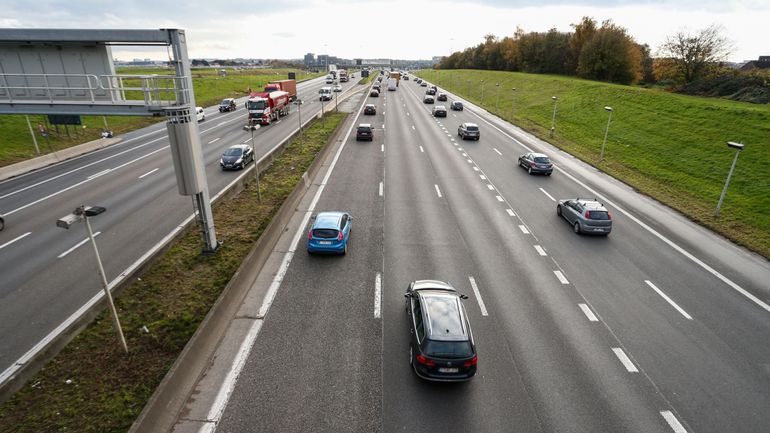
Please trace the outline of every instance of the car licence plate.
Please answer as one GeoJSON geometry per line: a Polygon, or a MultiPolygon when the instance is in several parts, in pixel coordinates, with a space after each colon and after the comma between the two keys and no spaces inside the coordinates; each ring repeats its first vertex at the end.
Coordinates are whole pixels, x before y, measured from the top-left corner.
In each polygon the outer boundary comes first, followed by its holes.
{"type": "Polygon", "coordinates": [[[441,373],[457,373],[459,372],[459,368],[453,367],[454,368],[443,367],[441,368],[440,368],[437,370],[441,373]]]}
{"type": "Polygon", "coordinates": [[[318,242],[322,245],[331,245],[331,241],[320,241],[318,242]]]}

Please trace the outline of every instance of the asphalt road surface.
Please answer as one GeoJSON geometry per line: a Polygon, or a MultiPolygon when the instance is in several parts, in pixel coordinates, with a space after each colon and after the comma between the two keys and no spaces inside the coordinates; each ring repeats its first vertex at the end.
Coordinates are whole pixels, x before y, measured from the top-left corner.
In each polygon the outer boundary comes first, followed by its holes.
{"type": "MultiPolygon", "coordinates": [[[[0,372],[5,371],[101,290],[96,262],[83,224],[77,224],[67,230],[56,227],[56,221],[81,204],[106,207],[107,211],[91,220],[108,280],[114,280],[193,213],[192,198],[178,194],[164,122],[126,134],[119,144],[24,175],[0,183],[0,208],[6,217],[6,227],[0,235],[0,372]]],[[[217,106],[205,108],[206,120],[199,123],[200,134],[210,193],[212,198],[242,173],[221,171],[218,160],[224,149],[234,144],[251,143],[251,133],[242,129],[246,122],[245,98],[240,98],[235,111],[219,114],[217,106]]],[[[254,131],[255,158],[260,158],[297,128],[300,121],[296,106],[292,106],[290,114],[279,121],[254,131]]],[[[324,84],[323,77],[298,84],[298,97],[304,100],[301,114],[303,123],[320,110],[318,91],[324,84]]],[[[358,82],[353,80],[342,87],[346,90],[358,82]]]]}
{"type": "Polygon", "coordinates": [[[354,215],[351,241],[347,256],[307,256],[301,242],[217,427],[217,432],[360,432],[364,431],[547,432],[770,432],[770,316],[767,261],[742,251],[617,182],[475,107],[436,120],[421,99],[425,89],[411,81],[402,81],[399,89],[362,102],[377,105],[376,116],[360,116],[354,123],[371,123],[376,128],[374,142],[357,142],[351,133],[315,210],[344,210],[354,215]],[[409,282],[419,279],[447,280],[470,298],[465,301],[479,353],[478,375],[470,381],[458,384],[432,383],[418,379],[409,368],[409,335],[403,294],[409,282]],[[579,236],[555,212],[557,198],[599,197],[613,214],[614,230],[609,237],[579,236]],[[547,151],[558,167],[551,177],[531,176],[517,165],[517,157],[528,149],[547,151]],[[481,140],[464,142],[455,134],[461,122],[479,123],[481,140]]]}

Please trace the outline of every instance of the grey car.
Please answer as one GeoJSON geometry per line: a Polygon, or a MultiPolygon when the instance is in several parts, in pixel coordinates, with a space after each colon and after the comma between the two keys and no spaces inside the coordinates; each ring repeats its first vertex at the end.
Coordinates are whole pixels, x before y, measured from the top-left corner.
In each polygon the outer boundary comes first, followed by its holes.
{"type": "Polygon", "coordinates": [[[599,202],[595,199],[587,199],[575,198],[577,199],[559,200],[557,207],[557,215],[562,217],[568,221],[573,227],[575,233],[582,234],[596,234],[605,236],[609,235],[612,229],[612,218],[610,212],[599,202]]]}
{"type": "Polygon", "coordinates": [[[254,160],[253,148],[249,145],[241,144],[239,145],[234,145],[228,148],[224,151],[220,160],[220,165],[222,170],[231,170],[244,169],[247,164],[254,160]]]}
{"type": "Polygon", "coordinates": [[[458,128],[458,134],[464,141],[466,138],[474,139],[478,141],[480,138],[480,132],[479,128],[477,124],[467,122],[462,124],[458,128]]]}
{"type": "Polygon", "coordinates": [[[542,173],[548,176],[552,174],[553,169],[553,165],[548,156],[541,153],[534,153],[530,152],[522,155],[518,158],[519,165],[527,170],[529,174],[538,173],[542,173]]]}

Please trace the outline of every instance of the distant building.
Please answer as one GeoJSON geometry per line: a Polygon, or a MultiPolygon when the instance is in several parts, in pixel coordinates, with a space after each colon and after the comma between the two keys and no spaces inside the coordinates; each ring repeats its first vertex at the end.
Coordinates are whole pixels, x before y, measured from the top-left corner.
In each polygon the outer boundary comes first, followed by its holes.
{"type": "Polygon", "coordinates": [[[759,56],[758,60],[754,60],[746,62],[740,69],[745,71],[749,70],[766,69],[770,69],[770,56],[759,56]]]}
{"type": "Polygon", "coordinates": [[[315,64],[316,60],[315,59],[315,55],[312,53],[308,53],[304,56],[304,60],[303,62],[306,66],[310,66],[315,64]]]}

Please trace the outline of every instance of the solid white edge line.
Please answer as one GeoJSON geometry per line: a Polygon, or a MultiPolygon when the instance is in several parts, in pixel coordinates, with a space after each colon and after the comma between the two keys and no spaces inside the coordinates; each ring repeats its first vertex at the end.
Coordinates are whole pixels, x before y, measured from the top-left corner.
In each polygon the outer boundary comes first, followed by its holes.
{"type": "Polygon", "coordinates": [[[0,244],[0,249],[4,248],[16,242],[17,241],[22,239],[27,236],[31,234],[31,232],[28,232],[21,235],[16,238],[9,241],[1,245],[0,244]]]}
{"type": "Polygon", "coordinates": [[[374,318],[381,318],[381,273],[377,273],[375,280],[375,286],[374,307],[374,318]]]}
{"type": "MultiPolygon", "coordinates": [[[[770,306],[733,281],[726,277],[682,247],[658,232],[635,216],[601,194],[560,167],[556,166],[555,168],[570,179],[590,192],[597,198],[602,200],[633,221],[678,252],[695,263],[750,300],[766,311],[770,313],[770,306]]],[[[529,152],[533,152],[533,150],[519,140],[513,137],[472,110],[468,110],[474,115],[505,136],[517,143],[529,152]]]]}
{"type": "Polygon", "coordinates": [[[585,314],[589,321],[594,322],[598,322],[598,318],[595,315],[587,305],[588,304],[580,303],[578,304],[583,313],[585,314]]]}
{"type": "Polygon", "coordinates": [[[547,254],[543,248],[539,245],[534,245],[535,250],[537,251],[540,256],[547,256],[547,254]]]}
{"type": "MultiPolygon", "coordinates": [[[[57,258],[62,258],[66,256],[81,246],[89,241],[89,238],[85,238],[69,249],[58,255],[57,258]]],[[[102,232],[98,231],[93,234],[94,238],[100,234],[102,232]]]]}
{"type": "Polygon", "coordinates": [[[674,433],[687,433],[687,431],[682,425],[671,411],[665,410],[667,411],[660,411],[660,413],[665,420],[670,426],[674,433]]]}
{"type": "Polygon", "coordinates": [[[498,149],[494,148],[492,149],[501,156],[502,156],[502,154],[498,149]]]}
{"type": "Polygon", "coordinates": [[[634,373],[639,372],[637,368],[630,359],[621,348],[614,347],[612,350],[623,365],[629,373],[634,373]]]}
{"type": "Polygon", "coordinates": [[[384,187],[383,182],[380,182],[379,185],[379,196],[382,197],[383,195],[383,189],[384,187]]]}
{"type": "Polygon", "coordinates": [[[442,196],[441,192],[438,185],[436,184],[434,184],[435,189],[439,198],[443,197],[442,196]]]}
{"type": "Polygon", "coordinates": [[[472,289],[476,297],[482,316],[488,316],[488,313],[482,298],[476,282],[474,277],[469,275],[468,277],[472,287],[472,289]]]}
{"type": "Polygon", "coordinates": [[[569,284],[569,282],[567,279],[560,270],[555,270],[553,272],[560,282],[560,283],[564,285],[569,284]]]}
{"type": "MultiPolygon", "coordinates": [[[[266,294],[258,314],[263,320],[255,320],[246,338],[242,343],[238,353],[239,357],[243,353],[243,358],[237,357],[228,375],[222,383],[208,414],[207,419],[215,424],[219,422],[228,402],[246,358],[247,358],[255,341],[262,323],[266,314],[269,310],[291,262],[299,241],[321,196],[353,128],[356,124],[354,120],[333,159],[308,208],[292,240],[289,249],[285,254],[278,271],[266,294]]],[[[199,431],[214,431],[217,426],[212,427],[205,423],[199,431]]],[[[358,118],[365,104],[362,104],[356,116],[358,118]]]]}
{"type": "Polygon", "coordinates": [[[545,194],[551,201],[556,202],[556,199],[552,196],[545,190],[541,187],[538,189],[545,194]]]}
{"type": "Polygon", "coordinates": [[[689,320],[693,320],[691,316],[675,302],[649,280],[645,280],[645,283],[654,290],[665,300],[687,319],[689,320]]]}
{"type": "Polygon", "coordinates": [[[159,168],[156,168],[138,177],[138,179],[141,179],[159,170],[159,168]]]}
{"type": "Polygon", "coordinates": [[[523,234],[528,234],[530,233],[525,225],[518,225],[519,229],[521,230],[523,234]]]}

